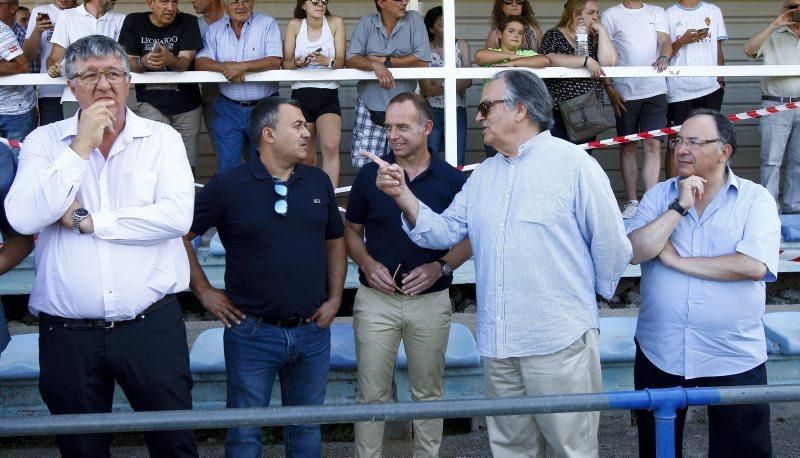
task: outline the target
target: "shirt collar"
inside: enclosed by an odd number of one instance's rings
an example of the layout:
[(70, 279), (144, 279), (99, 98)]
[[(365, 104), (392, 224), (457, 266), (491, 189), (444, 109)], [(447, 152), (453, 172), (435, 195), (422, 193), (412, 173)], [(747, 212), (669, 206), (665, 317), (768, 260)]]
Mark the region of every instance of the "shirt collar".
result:
[[(414, 181), (420, 180), (430, 175), (435, 176), (445, 176), (439, 173), (447, 163), (443, 160), (431, 154), (431, 161), (428, 167), (416, 177), (415, 177)], [(394, 164), (396, 160), (394, 153), (390, 149), (390, 152), (382, 158), (390, 164)]]
[[(539, 146), (544, 142), (548, 140), (553, 137), (548, 129), (535, 135), (525, 142), (519, 146), (517, 153), (517, 158), (521, 158), (534, 149)], [(505, 159), (510, 162), (515, 159)]]
[[(726, 166), (727, 176), (726, 183), (720, 191), (727, 191), (730, 187), (734, 187), (736, 190), (740, 189), (740, 177), (736, 176), (730, 166)], [(672, 179), (671, 188), (674, 192), (678, 192), (678, 183), (684, 178), (678, 177)]]
[[(230, 28), (231, 28), (231, 21), (230, 17), (226, 14), (224, 14), (224, 16), (219, 20), (224, 20), (225, 22), (225, 27)], [(253, 12), (248, 20), (244, 22), (244, 26), (245, 25), (249, 26), (252, 22), (255, 17), (256, 13), (254, 12)]]
[[(385, 32), (384, 26), (381, 17), (380, 12), (376, 12), (374, 16), (374, 26), (381, 31)], [(408, 10), (405, 16), (399, 19), (392, 31), (392, 36), (401, 28), (406, 24), (408, 15)]]
[[(256, 180), (272, 181), (273, 177), (268, 171), (260, 159), (258, 154), (247, 162), (251, 173)], [(295, 167), (295, 168), (286, 185), (288, 185), (299, 179), (305, 178), (307, 172), (306, 167), (309, 167), (299, 163)]]
[[(144, 119), (138, 116), (126, 106), (126, 120), (124, 128), (120, 135), (124, 139), (126, 143), (130, 142), (133, 138), (150, 136), (153, 133), (147, 125)], [(82, 110), (79, 110), (73, 117), (68, 120), (61, 134), (61, 140), (64, 141), (69, 137), (77, 135), (79, 116)]]

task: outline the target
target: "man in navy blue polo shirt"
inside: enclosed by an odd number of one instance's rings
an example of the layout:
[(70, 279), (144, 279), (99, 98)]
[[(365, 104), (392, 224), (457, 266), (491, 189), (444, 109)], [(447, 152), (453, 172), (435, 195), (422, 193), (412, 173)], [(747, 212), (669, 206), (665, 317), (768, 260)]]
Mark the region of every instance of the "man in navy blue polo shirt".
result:
[[(260, 140), (258, 157), (212, 178), (196, 198), (193, 226), (185, 239), (191, 267), (191, 288), (204, 307), (225, 324), (224, 344), (227, 378), (227, 407), (264, 407), (269, 405), (275, 375), (280, 376), (282, 405), (320, 405), (324, 401), (330, 357), (330, 324), (340, 307), (346, 267), (343, 227), (332, 185), (327, 175), (319, 169), (303, 165), (306, 141), (311, 141), (302, 112), (294, 100), (274, 96), (258, 102), (251, 116), (252, 135)], [(188, 241), (215, 225), (226, 250), (225, 292), (213, 288), (206, 278)], [(291, 425), (284, 428), (284, 442), (287, 456), (313, 457), (322, 454), (319, 425)], [(261, 456), (261, 427), (240, 427), (230, 429), (226, 439), (226, 457)]]
[[(393, 370), (400, 340), (404, 342), (414, 400), (436, 400), (442, 397), (442, 376), (450, 326), (451, 308), (448, 290), (452, 280), (452, 271), (472, 254), (467, 238), (450, 250), (432, 250), (420, 248), (410, 240), (399, 224), (401, 211), (394, 200), (375, 187), (377, 165), (370, 162), (361, 169), (353, 184), (348, 204), (345, 238), (349, 254), (358, 265), (361, 284), (355, 298), (353, 317), (358, 363), (358, 402), (385, 402), (390, 400)], [(427, 138), (432, 129), (432, 110), (426, 99), (418, 94), (407, 92), (393, 97), (387, 108), (385, 124), (389, 145), (393, 151), (385, 159), (403, 168), (409, 187), (431, 207), (443, 210), (448, 207), (465, 182), (463, 174), (442, 160), (431, 156), (427, 146)], [(438, 456), (442, 432), (442, 419), (414, 420), (415, 456)], [(356, 457), (381, 456), (384, 423), (380, 422), (363, 422), (355, 424)]]

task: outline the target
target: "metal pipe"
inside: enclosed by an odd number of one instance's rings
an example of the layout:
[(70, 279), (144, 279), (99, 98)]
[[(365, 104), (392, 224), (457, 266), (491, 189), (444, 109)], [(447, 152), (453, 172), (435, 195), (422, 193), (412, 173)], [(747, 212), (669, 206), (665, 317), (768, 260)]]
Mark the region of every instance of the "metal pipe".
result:
[[(399, 420), (529, 414), (628, 409), (658, 409), (661, 405), (660, 395), (654, 396), (653, 391), (643, 391), (480, 399), (378, 404), (279, 407), (201, 411), (171, 411), (62, 415), (0, 419), (0, 437), (83, 433), (226, 428), (237, 426), (268, 426), (292, 424), (322, 424), (380, 420), (384, 421)], [(800, 385), (778, 385), (778, 386), (672, 389), (676, 392), (684, 392), (688, 405), (719, 404), (737, 404), (755, 402), (785, 402), (800, 401)]]

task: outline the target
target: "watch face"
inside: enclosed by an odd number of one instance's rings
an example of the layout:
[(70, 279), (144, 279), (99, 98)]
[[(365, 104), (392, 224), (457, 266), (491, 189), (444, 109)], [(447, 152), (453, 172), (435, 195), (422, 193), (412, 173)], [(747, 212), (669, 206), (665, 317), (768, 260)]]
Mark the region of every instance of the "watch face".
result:
[(74, 211), (74, 216), (80, 218), (84, 218), (89, 216), (89, 211), (83, 208), (79, 208), (75, 210)]

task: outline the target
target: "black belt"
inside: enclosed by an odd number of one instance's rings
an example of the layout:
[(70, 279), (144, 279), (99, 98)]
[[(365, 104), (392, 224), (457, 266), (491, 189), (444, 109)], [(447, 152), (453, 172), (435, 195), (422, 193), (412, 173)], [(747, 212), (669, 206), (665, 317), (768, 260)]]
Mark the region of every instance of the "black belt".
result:
[(226, 98), (232, 102), (237, 104), (243, 107), (249, 107), (254, 106), (257, 104), (261, 101), (267, 99), (265, 98), (273, 97), (279, 94), (276, 93), (261, 99), (258, 99), (250, 101), (239, 101), (231, 99), (228, 97), (224, 97)]
[(293, 328), (305, 323), (306, 318), (301, 316), (294, 316), (289, 318), (279, 319), (269, 319), (258, 317), (252, 317), (255, 319), (263, 323), (275, 326), (282, 328)]
[(800, 102), (800, 97), (782, 97), (766, 95), (762, 95), (761, 99), (763, 100), (780, 102), (781, 103), (787, 103)]
[(52, 323), (68, 329), (97, 329), (99, 328), (112, 329), (116, 326), (125, 325), (143, 319), (148, 315), (153, 313), (166, 305), (176, 301), (175, 295), (170, 294), (157, 301), (140, 313), (136, 315), (133, 319), (116, 321), (107, 321), (103, 319), (77, 319), (60, 317), (41, 312), (39, 316), (40, 321), (44, 321)]

